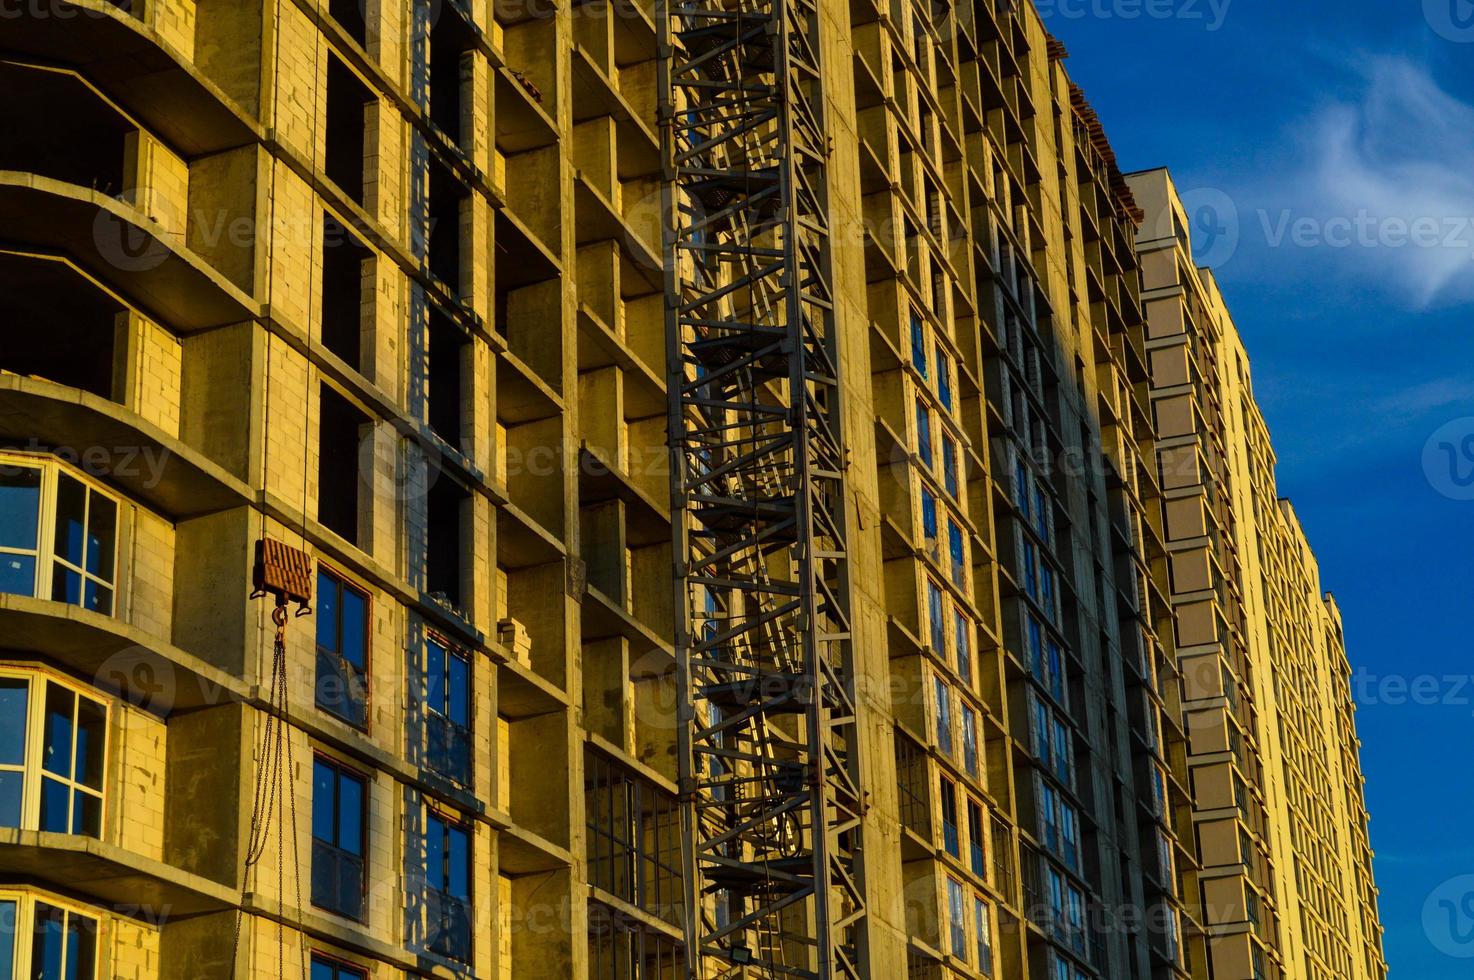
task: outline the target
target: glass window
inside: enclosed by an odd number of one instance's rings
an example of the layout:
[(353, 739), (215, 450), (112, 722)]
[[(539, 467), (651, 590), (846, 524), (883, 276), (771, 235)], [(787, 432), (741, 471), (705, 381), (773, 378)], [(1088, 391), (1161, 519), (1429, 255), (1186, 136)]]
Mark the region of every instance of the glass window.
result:
[(944, 435), (942, 443), (944, 480), (947, 493), (955, 499), (959, 498), (958, 446), (956, 442), (950, 435)]
[(457, 821), (436, 812), (427, 813), (424, 845), (425, 861), (424, 870), (426, 918), (428, 932), (426, 945), (434, 953), (461, 962), (469, 962), (471, 955), (470, 901), (471, 897), (471, 839), (469, 829)]
[(96, 837), (101, 837), (108, 717), (106, 704), (64, 685), (38, 676), (11, 673), (0, 675), (0, 826)]
[(365, 970), (341, 962), (321, 954), (313, 954), (311, 961), (310, 980), (366, 980), (367, 974)]
[(364, 919), (366, 784), (362, 778), (325, 759), (314, 759), (314, 782), (312, 812), (313, 847), (311, 877), (311, 900), (314, 905), (353, 919)]
[(965, 538), (961, 526), (954, 520), (949, 518), (949, 543), (951, 563), (951, 571), (953, 583), (960, 588), (965, 588), (967, 580), (967, 558)]
[(19, 904), (16, 899), (2, 899), (0, 903), (0, 978), (11, 980), (15, 977), (16, 967), (16, 939), (18, 926)]
[(964, 767), (968, 774), (976, 778), (980, 775), (979, 760), (977, 740), (977, 714), (971, 706), (964, 702), (961, 706), (961, 721)]
[(940, 781), (940, 791), (944, 850), (955, 857), (960, 857), (960, 837), (958, 824), (957, 797), (956, 785), (950, 780), (944, 777)]
[(1067, 728), (1061, 720), (1052, 718), (1053, 767), (1056, 777), (1067, 786), (1073, 786), (1071, 760), (1071, 739)]
[(936, 352), (937, 362), (937, 389), (938, 397), (943, 407), (950, 412), (953, 408), (953, 399), (951, 377), (950, 360), (939, 345)]
[(1041, 624), (1031, 616), (1027, 623), (1030, 662), (1033, 674), (1043, 682), (1047, 682), (1047, 676), (1045, 654), (1043, 643), (1043, 632)]
[(939, 656), (945, 657), (946, 645), (946, 629), (944, 597), (941, 587), (928, 579), (928, 603), (930, 642), (932, 647)]
[(471, 780), (471, 668), (469, 655), (430, 636), (426, 644), (426, 693), (427, 759), (430, 769), (463, 785), (469, 785)]
[(47, 683), (42, 727), (40, 804), (38, 830), (100, 837), (103, 794), (103, 778), (106, 735), (106, 710), (102, 704), (58, 684)]
[(976, 940), (978, 969), (985, 976), (991, 977), (993, 973), (992, 962), (993, 958), (991, 941), (992, 933), (992, 919), (990, 905), (982, 897), (974, 896), (974, 929)]
[(919, 313), (912, 311), (910, 317), (910, 324), (913, 365), (923, 378), (928, 377), (928, 369), (925, 336), (924, 321)]
[(1074, 808), (1068, 804), (1061, 802), (1060, 808), (1061, 852), (1066, 864), (1071, 870), (1079, 871), (1079, 846), (1078, 817)]
[(956, 651), (956, 662), (958, 673), (970, 688), (973, 683), (973, 670), (971, 646), (971, 624), (967, 616), (954, 609), (954, 640)]
[(32, 936), (30, 977), (34, 980), (91, 980), (96, 976), (97, 942), (98, 924), (97, 919), (37, 900), (35, 904)]
[(922, 465), (928, 469), (932, 469), (934, 464), (932, 448), (930, 411), (922, 400), (918, 398), (915, 403), (918, 434), (918, 452)]
[(27, 463), (0, 458), (0, 592), (44, 598), (75, 605), (110, 616), (114, 610), (117, 534), (119, 517), (117, 500), (50, 463)]
[(35, 595), (39, 551), (42, 489), (42, 470), (38, 467), (29, 467), (0, 463), (0, 592), (21, 595)]
[(965, 893), (961, 882), (953, 878), (948, 878), (948, 901), (951, 947), (952, 954), (966, 961), (968, 954), (968, 949), (965, 913)]
[(968, 816), (969, 854), (972, 871), (980, 877), (986, 879), (986, 853), (984, 815), (983, 807), (977, 800), (969, 799), (967, 807)]
[(951, 720), (951, 704), (950, 691), (944, 679), (938, 675), (934, 680), (934, 691), (936, 702), (937, 743), (940, 751), (950, 757), (953, 752), (953, 740)]
[(367, 689), (368, 685), (367, 662), (368, 610), (367, 595), (321, 567), (318, 574), (316, 685), (316, 706), (358, 728), (366, 729), (368, 721)]
[(924, 484), (921, 488), (921, 506), (923, 535), (930, 548), (939, 536), (939, 529), (937, 505), (937, 498)]
[(117, 519), (117, 505), (115, 501), (95, 491), (77, 479), (58, 471), (55, 505), (51, 599), (110, 615), (112, 611)]

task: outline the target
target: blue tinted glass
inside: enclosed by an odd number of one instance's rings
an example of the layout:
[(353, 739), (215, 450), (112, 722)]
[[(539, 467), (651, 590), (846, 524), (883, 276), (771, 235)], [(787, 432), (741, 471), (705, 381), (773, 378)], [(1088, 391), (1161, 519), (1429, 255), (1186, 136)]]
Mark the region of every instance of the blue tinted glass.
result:
[(25, 763), (25, 742), (29, 695), (29, 682), (22, 678), (0, 678), (0, 764), (20, 766)]
[(38, 544), (41, 471), (36, 469), (6, 465), (0, 466), (0, 547), (34, 550)]
[[(0, 827), (18, 828), (20, 824), (24, 775), (21, 771), (0, 771)], [(6, 976), (2, 971), (0, 977)]]
[(75, 780), (91, 788), (99, 790), (103, 788), (105, 742), (106, 738), (106, 712), (102, 704), (87, 698), (79, 698), (77, 703), (76, 754), (72, 775)]
[(316, 957), (314, 957), (311, 964), (311, 972), (310, 976), (311, 980), (335, 980), (335, 968), (333, 964)]
[(363, 851), (363, 826), (365, 785), (361, 779), (339, 773), (338, 846), (355, 855), (361, 855)]
[(449, 832), (449, 877), (448, 890), (450, 894), (464, 899), (469, 897), (470, 889), (469, 881), (470, 865), (470, 841), (466, 831), (458, 827), (450, 827)]
[(59, 475), (57, 484), (56, 519), (54, 546), (56, 556), (80, 568), (83, 564), (84, 527), (87, 493), (85, 486), (78, 481), (65, 475)]
[(80, 573), (74, 572), (59, 563), (55, 563), (51, 600), (80, 606), (82, 595), (82, 579)]
[(36, 561), (35, 557), (10, 554), (0, 554), (0, 593), (29, 596), (35, 595)]
[(60, 909), (38, 902), (35, 908), (31, 969), (34, 977), (40, 980), (58, 980), (62, 978), (64, 914)]
[(471, 690), (469, 661), (466, 657), (453, 653), (450, 658), (449, 667), (449, 696), (448, 700), (449, 718), (454, 722), (463, 726), (469, 726)]
[(97, 925), (95, 920), (75, 914), (68, 915), (66, 943), (68, 952), (66, 976), (67, 980), (92, 980), (96, 975), (96, 938)]
[(335, 770), (320, 761), (315, 761), (312, 813), (312, 831), (315, 838), (330, 843), (334, 842), (335, 806)]
[(106, 615), (111, 615), (113, 598), (111, 589), (104, 587), (90, 579), (85, 582), (83, 608)]
[(80, 791), (72, 791), (73, 806), (71, 834), (100, 837), (102, 802), (100, 798)]
[(348, 662), (361, 669), (366, 663), (365, 654), (366, 602), (362, 595), (344, 587), (341, 592), (341, 654)]
[(317, 645), (336, 652), (338, 648), (338, 586), (336, 580), (324, 573), (319, 572), (317, 583)]
[(432, 639), (427, 641), (426, 652), (426, 699), (430, 708), (442, 713), (445, 709), (446, 683), (446, 652), (444, 646)]
[(922, 488), (922, 506), (923, 528), (925, 537), (930, 538), (936, 537), (938, 533), (938, 525), (936, 499), (928, 489)]
[(116, 537), (117, 507), (115, 502), (97, 493), (92, 493), (88, 516), (87, 550), (85, 567), (88, 572), (107, 581), (112, 581)]
[(46, 690), (43, 744), (43, 766), (47, 771), (66, 777), (72, 776), (72, 718), (76, 700), (75, 695), (56, 684), (48, 684)]
[(72, 825), (69, 807), (71, 791), (65, 784), (49, 778), (42, 778), (41, 783), (41, 793), (39, 827), (42, 832), (70, 833)]
[(8, 980), (14, 976), (15, 964), (15, 952), (17, 903), (13, 901), (0, 901), (0, 976)]
[(446, 827), (444, 821), (430, 816), (427, 820), (427, 830), (425, 840), (425, 866), (426, 880), (429, 887), (438, 891), (445, 891), (445, 837)]

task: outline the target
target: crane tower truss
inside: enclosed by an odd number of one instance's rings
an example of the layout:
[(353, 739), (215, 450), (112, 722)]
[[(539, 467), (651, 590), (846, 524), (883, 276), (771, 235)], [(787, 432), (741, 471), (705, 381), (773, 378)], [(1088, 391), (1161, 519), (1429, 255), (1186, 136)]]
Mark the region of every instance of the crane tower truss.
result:
[(864, 977), (865, 914), (861, 837), (863, 807), (856, 728), (839, 364), (836, 342), (826, 164), (828, 155), (818, 7), (813, 0), (664, 0), (661, 7), (666, 289), (678, 671), (687, 963), (691, 977)]

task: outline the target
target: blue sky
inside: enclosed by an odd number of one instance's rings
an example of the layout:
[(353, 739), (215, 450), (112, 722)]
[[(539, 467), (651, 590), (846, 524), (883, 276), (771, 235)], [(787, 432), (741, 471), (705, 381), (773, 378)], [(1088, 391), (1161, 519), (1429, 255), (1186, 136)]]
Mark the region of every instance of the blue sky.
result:
[(1070, 48), (1069, 71), (1096, 105), (1125, 170), (1169, 166), (1197, 212), (1223, 235), (1211, 258), (1253, 358), (1255, 387), (1276, 438), (1281, 493), (1292, 498), (1322, 562), (1323, 583), (1341, 603), (1358, 690), (1360, 729), (1388, 954), (1396, 980), (1465, 980), (1474, 975), (1474, 877), (1474, 784), (1469, 753), (1474, 746), (1474, 594), (1474, 499), (1474, 487), (1461, 487), (1474, 462), (1474, 391), (1474, 3), (1468, 0), (1232, 0), (1148, 0), (1040, 0), (1047, 26)]

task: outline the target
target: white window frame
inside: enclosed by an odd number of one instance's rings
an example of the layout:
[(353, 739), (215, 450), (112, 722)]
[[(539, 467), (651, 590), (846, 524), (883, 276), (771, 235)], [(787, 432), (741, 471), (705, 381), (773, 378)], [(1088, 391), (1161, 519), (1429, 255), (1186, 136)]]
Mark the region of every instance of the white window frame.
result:
[[(105, 939), (105, 915), (99, 910), (93, 909), (40, 892), (7, 887), (0, 889), (0, 903), (14, 902), (15, 906), (15, 918), (13, 924), (13, 952), (12, 975), (6, 976), (0, 975), (0, 980), (17, 980), (33, 977), (32, 962), (36, 909), (39, 904), (61, 910), (66, 916), (84, 918), (93, 922), (95, 942), (93, 953), (94, 968), (91, 975), (79, 974), (78, 980), (96, 980), (103, 971)], [(65, 972), (66, 947), (63, 943), (63, 976)]]
[[(0, 547), (0, 555), (18, 555), (34, 558), (36, 566), (30, 597), (48, 601), (65, 602), (51, 599), (57, 563), (82, 577), (81, 601), (67, 604), (86, 609), (86, 586), (91, 581), (109, 590), (112, 597), (108, 611), (90, 610), (109, 617), (116, 617), (120, 605), (121, 551), (125, 513), (125, 500), (104, 488), (84, 473), (52, 456), (0, 453), (0, 466), (41, 471), (41, 481), (36, 543), (33, 549)], [(87, 571), (85, 552), (81, 568), (55, 553), (55, 544), (59, 481), (62, 474), (80, 483), (88, 493), (83, 518), (84, 542), (94, 494), (113, 502), (116, 511), (112, 547), (112, 577), (110, 581)]]
[[(24, 757), (20, 765), (8, 764), (0, 765), (0, 771), (23, 773), (20, 829), (40, 832), (41, 790), (46, 779), (67, 786), (70, 825), (76, 794), (81, 793), (98, 799), (100, 807), (98, 840), (103, 840), (108, 823), (108, 786), (111, 763), (112, 705), (110, 701), (78, 685), (69, 683), (48, 672), (0, 663), (0, 677), (23, 679), (29, 686), (26, 721)], [(42, 760), (45, 734), (46, 688), (51, 685), (59, 687), (79, 699), (84, 698), (100, 706), (103, 712), (102, 789), (98, 790), (77, 781), (75, 777), (77, 728), (75, 707), (71, 726), (72, 756), (69, 776), (44, 771)], [(90, 837), (86, 834), (74, 834), (69, 830), (64, 832), (71, 836)]]

